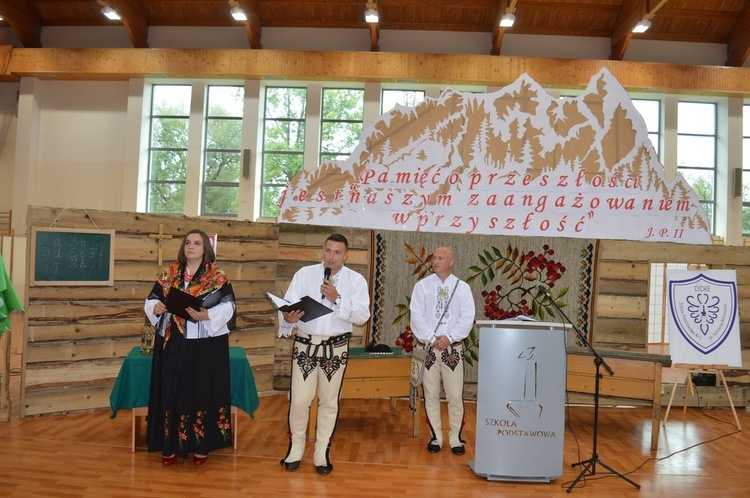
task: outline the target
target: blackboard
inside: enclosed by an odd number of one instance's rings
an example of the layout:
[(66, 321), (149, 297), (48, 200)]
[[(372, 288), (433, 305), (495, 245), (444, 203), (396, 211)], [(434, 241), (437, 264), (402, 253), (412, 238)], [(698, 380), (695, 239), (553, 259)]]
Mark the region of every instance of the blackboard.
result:
[(33, 227), (32, 231), (30, 285), (113, 285), (114, 259), (114, 230), (102, 230), (59, 228), (45, 228)]

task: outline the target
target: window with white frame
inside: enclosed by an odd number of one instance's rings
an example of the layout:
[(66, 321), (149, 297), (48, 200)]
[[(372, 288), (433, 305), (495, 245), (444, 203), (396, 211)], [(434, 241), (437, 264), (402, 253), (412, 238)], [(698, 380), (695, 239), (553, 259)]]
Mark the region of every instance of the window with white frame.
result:
[(359, 140), (363, 130), (364, 108), (364, 89), (346, 89), (324, 88), (322, 95), (320, 158), (319, 162), (341, 160), (348, 158)]
[(648, 132), (648, 136), (658, 156), (660, 156), (661, 130), (661, 102), (658, 100), (633, 99), (632, 101), (635, 107), (643, 118)]
[(383, 89), (381, 97), (381, 113), (385, 113), (393, 109), (398, 104), (409, 107), (414, 107), (425, 99), (425, 90), (411, 90)]
[(191, 96), (191, 85), (153, 85), (152, 90), (150, 124), (147, 212), (160, 213), (183, 214), (185, 203), (185, 182), (186, 178), (189, 120)]
[(678, 103), (677, 147), (677, 162), (678, 170), (694, 190), (709, 218), (712, 233), (715, 233), (715, 198), (717, 127), (717, 104), (708, 102), (689, 102), (683, 101)]
[(742, 156), (743, 160), (742, 191), (742, 234), (746, 237), (750, 236), (750, 105), (743, 105), (743, 149)]
[(307, 89), (302, 87), (265, 87), (263, 130), (260, 211), (261, 217), (277, 217), (279, 212), (278, 203), (283, 190), (296, 174), (303, 170), (304, 162), (305, 126)]
[(208, 86), (205, 122), (205, 134), (201, 212), (205, 215), (222, 215), (237, 216), (241, 157), (242, 127), (244, 101), (244, 86)]

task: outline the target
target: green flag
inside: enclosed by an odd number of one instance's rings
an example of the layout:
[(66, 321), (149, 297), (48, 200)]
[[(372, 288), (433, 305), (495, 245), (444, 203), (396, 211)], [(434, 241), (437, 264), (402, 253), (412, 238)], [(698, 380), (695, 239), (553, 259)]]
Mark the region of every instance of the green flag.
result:
[(9, 313), (14, 310), (19, 310), (23, 311), (23, 307), (16, 294), (7, 273), (3, 259), (0, 256), (0, 336), (3, 335), (6, 329), (10, 329), (10, 322)]

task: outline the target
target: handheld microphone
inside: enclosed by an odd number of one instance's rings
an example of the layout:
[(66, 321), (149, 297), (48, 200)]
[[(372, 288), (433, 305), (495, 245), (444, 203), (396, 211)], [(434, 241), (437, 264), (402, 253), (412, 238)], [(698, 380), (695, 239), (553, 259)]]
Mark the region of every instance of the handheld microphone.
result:
[[(324, 270), (324, 281), (327, 280), (329, 280), (331, 275), (331, 269), (327, 267)], [(322, 299), (326, 299), (326, 295), (322, 295)]]
[(544, 294), (548, 296), (549, 295), (549, 291), (542, 283), (538, 283), (536, 287)]

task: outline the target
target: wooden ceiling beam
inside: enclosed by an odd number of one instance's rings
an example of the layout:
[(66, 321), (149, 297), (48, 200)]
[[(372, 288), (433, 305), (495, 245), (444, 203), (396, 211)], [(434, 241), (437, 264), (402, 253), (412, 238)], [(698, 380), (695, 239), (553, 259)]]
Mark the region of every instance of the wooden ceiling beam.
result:
[(393, 82), (405, 79), (427, 84), (482, 85), (497, 86), (511, 83), (525, 72), (541, 85), (560, 88), (585, 88), (592, 76), (604, 68), (610, 71), (627, 90), (742, 97), (750, 97), (750, 80), (747, 76), (748, 69), (719, 66), (692, 66), (652, 63), (574, 59), (533, 58), (474, 55), (379, 52), (252, 50), (238, 49), (70, 49), (16, 48), (12, 50), (6, 71), (0, 75), (0, 81), (17, 81), (25, 76), (41, 79), (87, 81), (127, 81), (132, 78), (146, 78), (157, 73), (167, 78), (205, 78), (238, 80), (259, 79), (270, 76), (299, 81)]
[(148, 30), (149, 24), (141, 0), (98, 0), (98, 3), (106, 5), (107, 4), (119, 14), (123, 24), (134, 48), (148, 48)]
[(623, 60), (625, 53), (632, 38), (632, 29), (640, 20), (651, 20), (659, 9), (665, 5), (668, 0), (624, 0), (622, 8), (615, 23), (611, 37), (611, 49), (610, 60)]
[(623, 60), (626, 51), (633, 34), (632, 29), (635, 25), (643, 17), (642, 0), (625, 0), (615, 23), (611, 36), (611, 47), (610, 60)]
[(36, 48), (41, 47), (41, 19), (28, 0), (0, 0), (0, 13), (6, 22), (10, 25), (19, 41), (27, 48)]
[(750, 55), (750, 2), (748, 2), (741, 16), (737, 21), (730, 34), (727, 43), (727, 51), (728, 57), (726, 65), (733, 67), (742, 67)]
[(257, 0), (233, 0), (246, 14), (248, 19), (245, 22), (245, 26), (247, 33), (251, 49), (262, 49), (262, 43), (261, 39), (262, 31), (262, 25), (259, 8)]
[[(375, 23), (368, 23), (369, 28), (370, 32), (371, 42), (371, 52), (378, 52), (379, 50), (379, 22)], [(377, 0), (367, 0), (365, 5), (365, 9), (373, 9), (378, 10)], [(363, 16), (365, 13), (363, 11)]]
[(371, 51), (375, 52), (379, 52), (379, 27), (378, 23), (369, 23), (370, 34), (371, 38)]
[(492, 46), (490, 52), (491, 55), (499, 55), (501, 50), (502, 40), (507, 28), (498, 26), (503, 15), (507, 13), (514, 13), (517, 0), (498, 0), (494, 18), (495, 20), (492, 29)]

